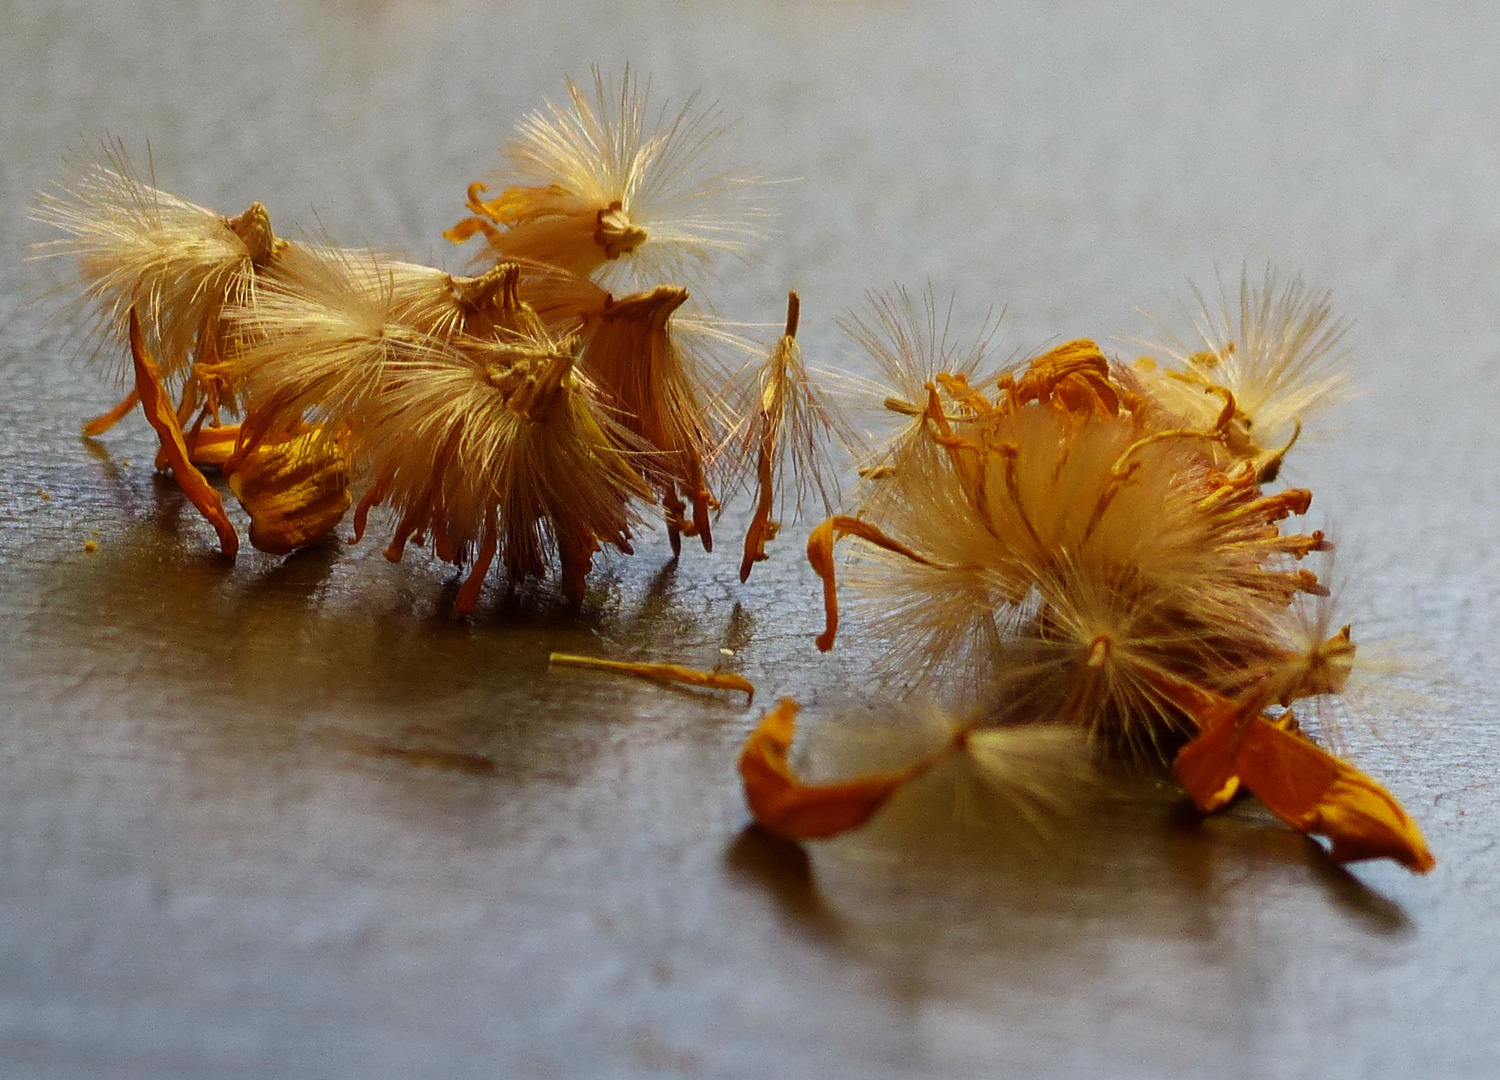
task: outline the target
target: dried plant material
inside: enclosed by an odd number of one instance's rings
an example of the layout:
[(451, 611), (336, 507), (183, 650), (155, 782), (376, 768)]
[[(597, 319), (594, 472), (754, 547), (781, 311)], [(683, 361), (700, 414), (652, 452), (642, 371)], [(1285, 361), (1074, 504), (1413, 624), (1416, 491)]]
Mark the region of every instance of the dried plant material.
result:
[(1216, 477), (1201, 448), (1220, 439), (1222, 430), (1154, 429), (1123, 405), (1127, 394), (1110, 382), (1107, 365), (1090, 343), (1078, 343), (1040, 356), (1020, 379), (1004, 382), (993, 400), (956, 380), (932, 387), (928, 407), (930, 437), (943, 453), (913, 465), (872, 528), (888, 541), (879, 548), (900, 557), (900, 569), (886, 560), (869, 585), (882, 625), (898, 643), (894, 661), (910, 670), (969, 679), (970, 691), (1004, 702), (1016, 714), (1075, 718), (1112, 749), (1145, 760), (1159, 760), (1190, 731), (1157, 706), (1146, 671), (1161, 666), (1233, 678), (1241, 668), (1211, 658), (1265, 655), (1280, 614), (1298, 591), (1317, 587), (1316, 579), (1282, 563), (1320, 545), (1320, 538), (1281, 535), (1270, 525), (1306, 504), (1305, 491), (1263, 497), (1250, 475)]
[[(968, 764), (968, 773), (982, 786), (986, 803), (997, 803), (1010, 820), (1021, 822), (1040, 834), (1053, 820), (1076, 809), (1099, 785), (1086, 739), (1076, 726), (1039, 724), (1004, 728), (968, 727), (962, 742), (963, 754), (954, 757)], [(966, 811), (972, 815), (994, 813), (993, 808), (977, 809), (971, 804)]]
[(1189, 424), (1205, 424), (1214, 406), (1204, 390), (1220, 388), (1233, 396), (1237, 409), (1223, 449), (1238, 459), (1259, 458), (1273, 470), (1306, 417), (1347, 395), (1347, 378), (1342, 368), (1348, 356), (1339, 348), (1347, 326), (1332, 313), (1329, 293), (1312, 290), (1298, 277), (1283, 283), (1269, 268), (1258, 286), (1242, 270), (1237, 296), (1230, 296), (1221, 281), (1217, 305), (1196, 291), (1199, 308), (1190, 338), (1167, 329), (1164, 342), (1153, 349), (1166, 365), (1148, 356), (1138, 361), (1134, 369), (1153, 401)]
[(551, 551), (561, 564), (563, 594), (575, 604), (583, 600), (585, 579), (595, 552), (606, 542), (627, 553), (635, 514), (631, 502), (651, 496), (633, 463), (629, 437), (603, 412), (592, 384), (576, 371), (576, 338), (557, 342), (523, 305), (506, 315), (517, 327), (501, 339), (487, 342), (465, 337), (386, 359), (387, 388), (363, 408), (360, 433), (368, 466), (376, 480), (355, 521), (359, 530), (369, 506), (388, 501), (401, 515), (387, 558), (400, 559), (407, 543), (430, 533), (438, 557), (458, 564), (473, 561), (454, 607), (462, 613), (472, 610), (489, 561), (498, 556), (512, 580), (544, 575)]
[(904, 766), (861, 773), (846, 779), (811, 785), (799, 778), (788, 762), (799, 706), (790, 699), (783, 699), (766, 714), (747, 740), (738, 763), (747, 802), (757, 823), (775, 834), (794, 840), (826, 839), (864, 826), (905, 784), (945, 763), (959, 766), (952, 779), (967, 785), (954, 790), (967, 802), (963, 813), (974, 814), (976, 800), (983, 798), (989, 813), (999, 812), (1013, 824), (1039, 832), (1047, 822), (1077, 803), (1079, 794), (1094, 785), (1086, 745), (1076, 729), (1054, 726), (987, 730), (937, 714), (942, 736), (937, 746), (915, 756)]
[(341, 484), (348, 467), (324, 454), (318, 484), (308, 487), (305, 460), (295, 467), (305, 475), (291, 479), (286, 450), (295, 445), (300, 459), (309, 441), (299, 416), (276, 427), (253, 415), (246, 426), (221, 424), (221, 411), (239, 412), (242, 387), (227, 358), (244, 346), (234, 314), (249, 304), (260, 279), (297, 272), (289, 264), (307, 265), (312, 256), (274, 234), (265, 208), (258, 202), (237, 217), (226, 217), (156, 189), (137, 178), (119, 146), (106, 149), (106, 160), (91, 167), (77, 187), (41, 197), (34, 216), (69, 233), (69, 238), (42, 245), (45, 254), (78, 256), (85, 285), (81, 300), (97, 309), (97, 333), (104, 345), (112, 338), (129, 340), (137, 384), (117, 407), (83, 425), (85, 435), (103, 434), (139, 401), (161, 442), (156, 466), (168, 469), (220, 535), (221, 549), (232, 556), (238, 544), (217, 494), (196, 466), (215, 466), (228, 475), (267, 437), (282, 444), (279, 452), (256, 462), (236, 487), (252, 516), (251, 543), (279, 554), (315, 540), (331, 530), (349, 500)]
[(248, 454), (234, 454), (235, 435), (218, 436), (221, 428), (183, 432), (142, 336), (138, 320), (131, 314), (128, 334), (137, 374), (137, 396), (160, 441), (162, 458), (191, 502), (216, 529), (224, 555), (234, 559), (238, 551), (238, 536), (224, 511), (218, 492), (210, 485), (197, 466), (205, 462), (221, 467), (241, 504), (251, 515), (251, 543), (260, 550), (281, 555), (318, 541), (332, 532), (351, 502), (347, 487), (348, 462), (342, 448), (314, 429), (273, 442), (259, 444)]
[(330, 438), (320, 429), (312, 429), (278, 441), (262, 441), (241, 458), (228, 474), (228, 485), (251, 518), (250, 539), (257, 550), (283, 556), (330, 536), (353, 501), (348, 489), (349, 463), (343, 440)]
[[(266, 209), (258, 202), (231, 218), (163, 192), (138, 178), (120, 145), (105, 147), (104, 160), (89, 166), (75, 185), (40, 195), (31, 216), (66, 233), (67, 238), (38, 245), (41, 255), (78, 257), (83, 287), (80, 302), (96, 309), (95, 335), (100, 347), (127, 341), (129, 313), (133, 310), (142, 323), (142, 339), (157, 359), (164, 388), (186, 393), (194, 363), (216, 361), (224, 343), (221, 313), (226, 304), (242, 301), (254, 273), (271, 265), (287, 246), (273, 234)], [(84, 426), (86, 434), (100, 435), (129, 411), (129, 399)]]
[(582, 332), (590, 325), (597, 322), (614, 302), (613, 294), (594, 280), (542, 264), (519, 261), (513, 264), (499, 264), (517, 266), (520, 276), (519, 295), (554, 334), (561, 335)]
[(702, 358), (683, 348), (671, 325), (673, 313), (687, 300), (687, 290), (663, 285), (650, 291), (611, 301), (587, 329), (581, 364), (617, 411), (620, 424), (656, 451), (644, 464), (666, 512), (669, 537), (674, 555), (680, 552), (680, 536), (698, 536), (707, 552), (712, 550), (711, 511), (719, 505), (709, 486), (707, 474), (718, 442), (699, 388), (705, 383)]
[(433, 336), (400, 320), (393, 276), (385, 274), (386, 263), (374, 255), (321, 246), (301, 246), (284, 260), (280, 274), (263, 276), (243, 304), (228, 308), (227, 316), (235, 328), (238, 347), (211, 371), (239, 389), (246, 416), (240, 445), (249, 446), (309, 423), (337, 428), (355, 426), (367, 405), (390, 387), (386, 369), (392, 359), (418, 354), (431, 346)]
[(1322, 750), (1298, 731), (1290, 711), (1273, 719), (1264, 714), (1269, 689), (1261, 689), (1236, 702), (1181, 685), (1167, 688), (1169, 696), (1193, 715), (1201, 733), (1178, 752), (1173, 772), (1199, 807), (1208, 813), (1226, 804), (1242, 784), (1281, 820), (1297, 831), (1328, 837), (1331, 857), (1340, 862), (1387, 857), (1420, 874), (1436, 866), (1418, 826), (1388, 791), (1361, 771)]
[(790, 699), (783, 699), (766, 714), (746, 742), (739, 759), (738, 767), (748, 804), (758, 825), (775, 834), (793, 840), (823, 839), (854, 829), (866, 823), (904, 783), (932, 766), (935, 759), (923, 759), (903, 769), (826, 784), (805, 784), (792, 770), (788, 758), (794, 735), (799, 705)]
[(815, 490), (828, 513), (838, 501), (838, 488), (827, 452), (830, 434), (849, 447), (856, 441), (843, 418), (818, 387), (805, 365), (796, 339), (801, 303), (795, 291), (789, 295), (785, 332), (763, 365), (747, 369), (748, 377), (733, 395), (741, 399), (734, 410), (742, 420), (730, 438), (738, 462), (727, 469), (731, 474), (748, 469), (753, 461), (755, 508), (745, 541), (739, 579), (746, 582), (755, 563), (767, 559), (766, 544), (777, 537), (783, 521), (795, 520), (807, 495)]
[(857, 499), (862, 512), (873, 512), (891, 485), (884, 483), (904, 470), (909, 456), (934, 453), (933, 443), (925, 436), (927, 387), (941, 373), (979, 386), (993, 381), (997, 373), (987, 354), (998, 323), (986, 322), (972, 342), (961, 344), (956, 340), (952, 325), (952, 300), (940, 313), (935, 293), (930, 286), (921, 295), (920, 303), (904, 288), (868, 294), (866, 310), (839, 320), (839, 325), (861, 349), (860, 356), (873, 368), (872, 377), (855, 380), (863, 396), (872, 400), (874, 418), (887, 430), (864, 455), (859, 471), (864, 484)]
[(1392, 794), (1367, 775), (1279, 725), (1258, 717), (1246, 732), (1236, 757), (1236, 773), (1245, 785), (1271, 812), (1296, 831), (1327, 837), (1331, 843), (1330, 856), (1339, 863), (1388, 857), (1416, 873), (1426, 873), (1437, 865), (1417, 825)]
[(939, 568), (924, 556), (888, 536), (877, 527), (857, 517), (834, 515), (810, 531), (807, 548), (809, 562), (822, 581), (824, 587), (825, 629), (816, 640), (817, 648), (824, 653), (832, 649), (838, 631), (839, 613), (834, 551), (837, 540), (846, 535), (857, 535), (878, 548), (900, 556), (914, 563)]
[(224, 367), (244, 389), (248, 415), (239, 454), (268, 436), (311, 422), (349, 433), (368, 472), (376, 478), (356, 516), (356, 536), (363, 534), (371, 507), (389, 501), (402, 515), (387, 556), (399, 560), (407, 543), (431, 532), (438, 557), (472, 569), (455, 602), (458, 612), (472, 612), (487, 567), (498, 555), (513, 578), (542, 574), (553, 547), (562, 563), (564, 595), (579, 602), (591, 557), (602, 541), (629, 550), (630, 500), (648, 494), (608, 421), (597, 416), (590, 389), (573, 375), (573, 342), (556, 342), (517, 296), (519, 268), (507, 264), (475, 279), (455, 278), (362, 253), (307, 248), (278, 278), (260, 284), (252, 306), (234, 313), (247, 345)]
[(739, 674), (719, 671), (706, 671), (674, 664), (619, 661), (587, 656), (554, 652), (549, 655), (549, 663), (554, 665), (595, 669), (620, 673), (655, 682), (680, 684), (711, 689), (738, 691), (747, 693), (747, 704), (753, 703), (755, 687), (749, 680)]
[[(1191, 411), (1154, 398), (1156, 384), (1114, 367), (1091, 340), (1063, 343), (984, 388), (963, 372), (934, 372), (899, 463), (857, 516), (834, 516), (812, 532), (808, 558), (824, 582), (827, 623), (818, 647), (831, 647), (839, 622), (832, 549), (840, 536), (857, 537), (860, 559), (850, 579), (883, 640), (889, 675), (980, 705), (986, 729), (1058, 724), (1082, 730), (1104, 759), (1159, 769), (1176, 760), (1178, 776), (1204, 808), (1223, 804), (1244, 784), (1292, 827), (1329, 836), (1335, 859), (1387, 855), (1417, 870), (1431, 865), (1419, 833), (1382, 787), (1302, 739), (1276, 727), (1270, 706), (1340, 691), (1354, 660), (1352, 634), (1308, 636), (1298, 597), (1328, 595), (1317, 575), (1297, 563), (1329, 546), (1322, 533), (1282, 532), (1282, 521), (1307, 511), (1312, 493), (1301, 489), (1266, 492), (1284, 452), (1247, 448), (1245, 414), (1229, 386), (1203, 383)], [(1251, 293), (1245, 301), (1256, 364), (1241, 369), (1239, 384), (1260, 390), (1258, 381), (1299, 380), (1327, 350), (1326, 308), (1309, 309), (1305, 293), (1295, 290), (1276, 299)], [(1310, 399), (1294, 386), (1262, 416)], [(1274, 329), (1276, 320), (1295, 316), (1300, 329)]]
[[(77, 184), (40, 198), (35, 215), (68, 235), (42, 250), (81, 258), (85, 304), (95, 307), (102, 337), (124, 339), (124, 312), (134, 305), (146, 345), (164, 358), (158, 381), (175, 396), (177, 440), (165, 436), (157, 467), (193, 465), (220, 469), (252, 515), (251, 542), (278, 554), (326, 536), (349, 502), (345, 478), (367, 483), (353, 517), (358, 540), (376, 506), (390, 505), (399, 517), (387, 554), (393, 559), (429, 538), (438, 557), (469, 568), (455, 607), (472, 611), (488, 567), (498, 561), (513, 582), (560, 565), (564, 596), (581, 602), (594, 554), (607, 545), (628, 553), (639, 501), (661, 503), (675, 554), (685, 533), (710, 549), (725, 435), (735, 424), (723, 411), (725, 378), (713, 352), (736, 338), (715, 318), (673, 318), (688, 295), (679, 285), (657, 285), (617, 299), (602, 283), (627, 262), (635, 275), (703, 270), (715, 254), (741, 251), (756, 213), (745, 186), (713, 165), (723, 127), (716, 107), (650, 114), (644, 87), (627, 77), (614, 87), (596, 72), (592, 95), (569, 82), (570, 102), (528, 116), (510, 150), (515, 183), (487, 202), (471, 189), (472, 218), (456, 227), (454, 239), (484, 233), (494, 259), (471, 278), (322, 240), (294, 243), (276, 236), (260, 203), (231, 219), (140, 182), (117, 146)], [(138, 400), (135, 393), (85, 427), (93, 435), (106, 430)]]
[(136, 385), (143, 411), (158, 436), (162, 450), (178, 484), (188, 498), (217, 532), (222, 553), (232, 560), (238, 551), (238, 536), (225, 514), (219, 494), (207, 481), (191, 460), (176, 413), (168, 398), (158, 369), (146, 346), (138, 317), (132, 308), (127, 318), (129, 345), (135, 367)]
[(196, 422), (193, 427), (184, 432), (185, 442), (194, 465), (215, 467), (222, 470), (234, 456), (239, 441), (240, 424), (208, 426)]
[(717, 253), (740, 253), (757, 232), (753, 220), (762, 214), (752, 199), (753, 185), (715, 169), (716, 146), (726, 129), (718, 107), (698, 108), (694, 97), (674, 116), (663, 110), (653, 118), (647, 103), (649, 85), (642, 86), (628, 74), (615, 86), (595, 68), (592, 95), (569, 79), (567, 104), (550, 103), (524, 119), (506, 153), (516, 182), (487, 201), (488, 185), (475, 182), (468, 191), (470, 215), (445, 234), (457, 243), (482, 234), (494, 260), (545, 263), (584, 278), (612, 268), (617, 259), (632, 262), (636, 282), (701, 273)]

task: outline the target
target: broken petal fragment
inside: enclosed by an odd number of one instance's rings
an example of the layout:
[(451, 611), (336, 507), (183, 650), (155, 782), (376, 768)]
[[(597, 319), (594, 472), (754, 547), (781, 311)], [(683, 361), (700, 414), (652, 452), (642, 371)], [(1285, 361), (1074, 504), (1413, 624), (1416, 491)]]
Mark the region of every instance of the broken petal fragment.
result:
[(748, 805), (757, 823), (767, 831), (792, 840), (825, 839), (864, 825), (904, 783), (928, 769), (938, 758), (934, 754), (903, 769), (825, 784), (805, 784), (794, 774), (788, 761), (799, 705), (790, 699), (782, 699), (768, 712), (746, 742), (738, 763)]
[(1331, 857), (1340, 862), (1388, 857), (1415, 872), (1426, 873), (1436, 864), (1417, 825), (1389, 791), (1361, 771), (1331, 755), (1303, 737), (1258, 717), (1245, 735), (1236, 758), (1236, 770), (1241, 780), (1277, 817), (1298, 831), (1325, 836), (1331, 841)]
[(673, 664), (628, 662), (564, 653), (551, 653), (549, 663), (565, 666), (592, 668), (622, 673), (656, 682), (677, 683), (713, 689), (744, 691), (752, 703), (755, 691), (754, 685), (743, 676), (733, 673), (701, 670)]

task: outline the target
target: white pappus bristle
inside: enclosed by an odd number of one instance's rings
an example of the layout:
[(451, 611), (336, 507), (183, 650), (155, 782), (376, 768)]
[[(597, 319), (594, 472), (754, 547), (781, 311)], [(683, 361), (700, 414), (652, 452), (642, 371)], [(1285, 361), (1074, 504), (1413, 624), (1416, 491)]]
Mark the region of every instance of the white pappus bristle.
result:
[(488, 203), (477, 198), (484, 185), (471, 190), (469, 206), (476, 214), (449, 234), (459, 240), (482, 231), (495, 257), (545, 262), (586, 277), (599, 272), (610, 278), (624, 264), (638, 286), (664, 279), (700, 276), (719, 253), (743, 254), (747, 242), (760, 234), (755, 219), (765, 216), (755, 197), (755, 183), (719, 169), (715, 163), (726, 126), (718, 106), (700, 108), (694, 96), (675, 115), (664, 109), (654, 115), (648, 105), (649, 86), (642, 86), (627, 72), (617, 84), (595, 69), (592, 94), (569, 79), (567, 104), (550, 103), (523, 119), (507, 154), (516, 183)]

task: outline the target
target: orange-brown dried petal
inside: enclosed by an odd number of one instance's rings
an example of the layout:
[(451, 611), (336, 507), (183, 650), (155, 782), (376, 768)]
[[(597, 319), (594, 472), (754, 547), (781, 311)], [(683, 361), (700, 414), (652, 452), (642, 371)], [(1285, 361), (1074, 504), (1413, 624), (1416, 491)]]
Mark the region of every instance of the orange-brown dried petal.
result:
[(825, 784), (805, 784), (793, 773), (787, 756), (794, 737), (798, 705), (790, 699), (783, 699), (769, 711), (749, 737), (737, 762), (748, 805), (757, 823), (766, 830), (792, 840), (825, 839), (864, 825), (904, 783), (929, 768), (934, 758), (925, 758), (904, 769)]
[(565, 666), (589, 668), (620, 673), (656, 682), (677, 683), (711, 689), (719, 689), (745, 692), (752, 703), (755, 691), (754, 685), (742, 675), (729, 672), (705, 671), (674, 664), (619, 661), (602, 658), (553, 652), (549, 657), (549, 663)]
[(159, 368), (147, 350), (136, 311), (132, 306), (129, 319), (129, 339), (136, 379), (136, 386), (143, 412), (158, 436), (165, 461), (171, 468), (179, 487), (216, 531), (223, 554), (232, 559), (238, 554), (238, 537), (224, 510), (218, 493), (191, 461), (177, 414), (161, 382)]
[(262, 442), (240, 459), (227, 478), (231, 489), (251, 518), (250, 541), (258, 550), (281, 556), (321, 540), (335, 529), (352, 502), (348, 489), (348, 464), (343, 448), (321, 431), (311, 430), (290, 439)]
[(1325, 836), (1331, 841), (1331, 857), (1340, 862), (1386, 857), (1422, 874), (1436, 866), (1419, 828), (1394, 796), (1375, 780), (1298, 735), (1262, 718), (1255, 721), (1246, 733), (1237, 756), (1236, 770), (1243, 783), (1272, 813), (1297, 831)]

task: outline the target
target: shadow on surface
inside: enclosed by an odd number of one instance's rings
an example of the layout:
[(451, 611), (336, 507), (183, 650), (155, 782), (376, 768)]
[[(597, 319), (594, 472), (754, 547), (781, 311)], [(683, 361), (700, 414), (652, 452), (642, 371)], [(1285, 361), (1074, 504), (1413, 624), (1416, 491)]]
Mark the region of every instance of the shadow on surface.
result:
[(557, 731), (621, 719), (621, 679), (563, 680), (548, 675), (547, 658), (551, 651), (600, 653), (604, 627), (624, 626), (635, 651), (670, 655), (683, 632), (706, 636), (700, 621), (677, 605), (672, 565), (657, 574), (638, 610), (624, 614), (622, 595), (636, 590), (616, 572), (580, 611), (561, 599), (552, 582), (489, 589), (476, 616), (464, 619), (450, 613), (458, 576), (417, 549), (402, 564), (390, 565), (375, 546), (352, 548), (338, 538), (280, 559), (245, 548), (237, 562), (225, 559), (175, 483), (150, 473), (150, 462), (119, 468), (106, 449), (91, 443), (88, 450), (129, 519), (111, 526), (87, 549), (62, 516), (46, 521), (36, 558), (9, 574), (1, 607), (14, 616), (0, 631), (12, 680), (11, 697), (32, 713), (70, 713), (101, 724), (145, 716), (138, 733), (145, 741), (216, 738), (233, 754), (286, 750), (301, 745), (343, 757), (406, 763), (488, 776), (572, 776), (586, 767), (588, 739), (575, 738), (565, 760), (554, 760)]
[(903, 808), (893, 799), (894, 820), (876, 819), (866, 831), (804, 848), (748, 827), (731, 841), (723, 861), (732, 877), (762, 890), (786, 924), (811, 943), (877, 971), (897, 999), (925, 999), (972, 985), (982, 965), (986, 978), (1029, 985), (1092, 978), (1111, 951), (1141, 943), (1147, 955), (1132, 962), (1168, 967), (1177, 960), (1152, 955), (1150, 941), (1172, 941), (1200, 951), (1235, 955), (1252, 983), (1256, 966), (1274, 969), (1291, 943), (1247, 948), (1244, 938), (1256, 938), (1259, 915), (1291, 890), (1320, 896), (1353, 930), (1381, 937), (1404, 936), (1415, 929), (1402, 907), (1329, 859), (1322, 846), (1285, 828), (1254, 806), (1203, 820), (1163, 785), (1119, 785), (1087, 810), (1055, 823), (1041, 844), (932, 813), (933, 792)]
[(725, 850), (723, 864), (734, 880), (746, 882), (770, 898), (788, 926), (828, 946), (836, 945), (841, 935), (841, 920), (826, 906), (814, 876), (812, 861), (802, 845), (774, 836), (753, 823), (743, 827)]

